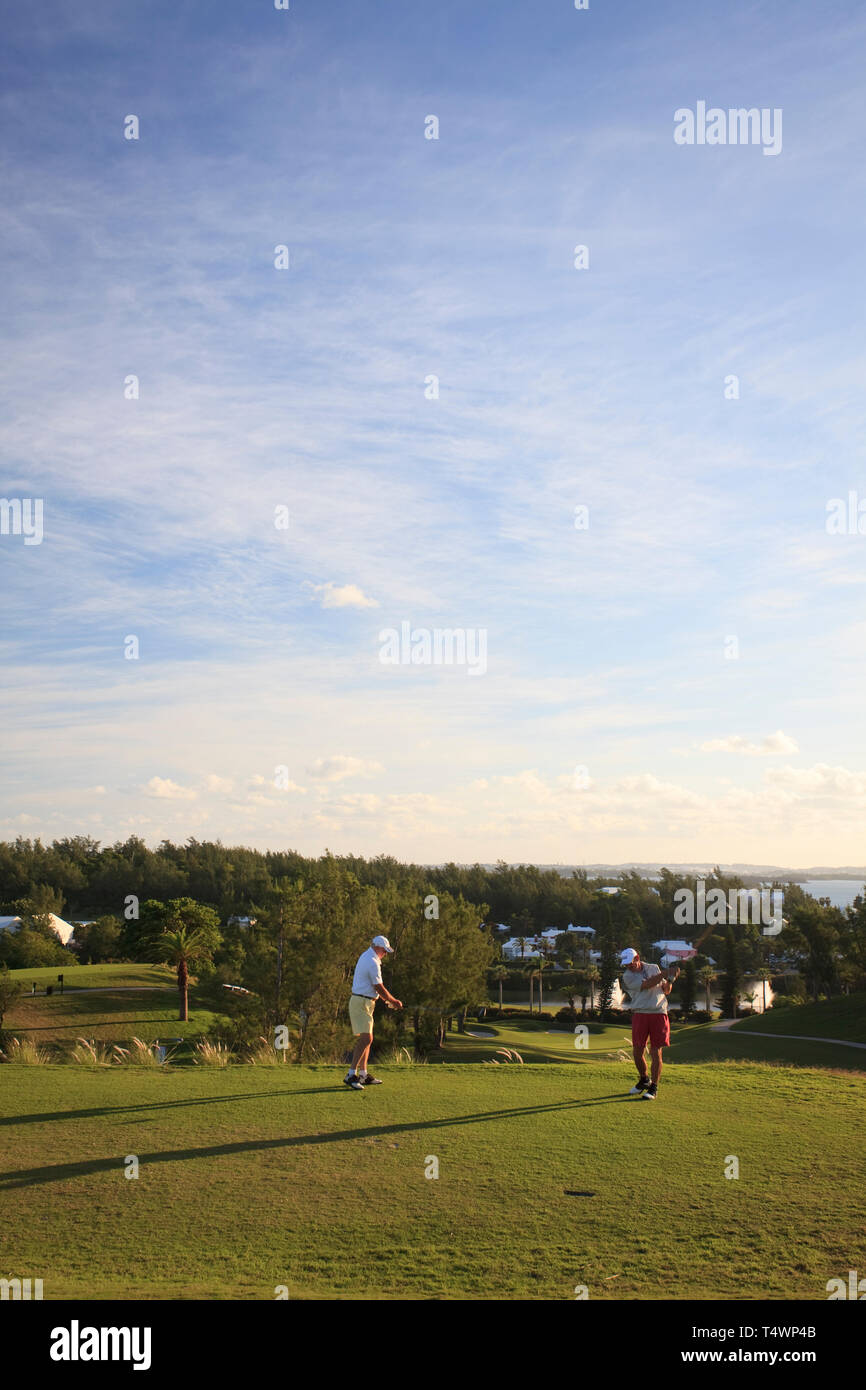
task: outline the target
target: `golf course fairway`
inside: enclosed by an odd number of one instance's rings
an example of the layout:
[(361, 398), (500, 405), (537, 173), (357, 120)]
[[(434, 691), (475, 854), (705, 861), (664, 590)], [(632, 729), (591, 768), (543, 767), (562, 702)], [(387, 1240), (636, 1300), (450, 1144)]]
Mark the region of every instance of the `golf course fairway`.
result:
[(580, 1286), (594, 1299), (826, 1299), (826, 1281), (866, 1265), (862, 1188), (866, 1075), (742, 1061), (678, 1065), (667, 1070), (656, 1103), (628, 1099), (632, 1065), (601, 1060), (582, 1066), (449, 1064), (376, 1067), (385, 1084), (356, 1093), (343, 1088), (341, 1067), (121, 1068), (4, 1065), (0, 1070), (0, 1216), (4, 1265), (43, 1278), (45, 1298), (169, 1299), (574, 1299)]

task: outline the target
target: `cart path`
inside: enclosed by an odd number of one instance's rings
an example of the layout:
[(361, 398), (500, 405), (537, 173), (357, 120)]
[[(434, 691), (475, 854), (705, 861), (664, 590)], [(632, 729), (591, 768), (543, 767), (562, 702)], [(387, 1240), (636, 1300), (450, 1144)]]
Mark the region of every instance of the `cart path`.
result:
[[(857, 1049), (866, 1050), (866, 1043), (825, 1037), (819, 1037), (807, 1035), (792, 1035), (766, 1031), (738, 1029), (735, 1035), (756, 1036), (769, 1040), (776, 1038), (792, 1040), (809, 1041), (851, 1047)], [(711, 1026), (711, 1031), (728, 1031), (737, 1020), (726, 1020)]]

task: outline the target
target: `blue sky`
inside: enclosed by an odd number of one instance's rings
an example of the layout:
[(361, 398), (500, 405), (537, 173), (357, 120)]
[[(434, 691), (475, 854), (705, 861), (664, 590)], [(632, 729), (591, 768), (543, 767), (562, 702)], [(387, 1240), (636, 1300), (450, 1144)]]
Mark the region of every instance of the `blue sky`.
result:
[[(721, 11), (668, 3), (404, 3), (195, 4), (47, 6), (11, 14), (3, 76), (3, 319), (2, 497), (44, 498), (43, 544), (2, 534), (4, 731), (1, 834), (174, 837), (443, 859), (746, 861), (798, 865), (863, 863), (866, 773), (863, 721), (866, 534), (828, 535), (827, 502), (866, 492), (863, 458), (863, 70), (866, 18), (858, 4), (732, 4)], [(708, 105), (782, 109), (783, 147), (675, 145), (674, 111)], [(379, 632), (407, 621), (415, 628), (487, 631), (487, 670), (381, 664)], [(140, 139), (123, 139), (126, 115), (139, 116)], [(274, 269), (274, 247), (289, 246), (290, 269)], [(123, 398), (127, 375), (139, 376), (140, 399)], [(139, 637), (139, 660), (123, 659), (128, 634)], [(589, 246), (589, 269), (574, 269), (577, 244)], [(578, 504), (589, 507), (589, 529), (574, 529)], [(427, 116), (439, 118), (439, 140), (424, 139)]]

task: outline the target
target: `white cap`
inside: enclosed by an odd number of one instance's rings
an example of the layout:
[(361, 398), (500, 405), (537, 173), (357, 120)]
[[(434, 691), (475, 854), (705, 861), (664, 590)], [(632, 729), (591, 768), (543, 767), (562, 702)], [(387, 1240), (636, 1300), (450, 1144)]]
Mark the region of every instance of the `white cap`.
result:
[(372, 939), (372, 946), (384, 949), (389, 953), (393, 953), (393, 949), (385, 936), (379, 935)]
[(638, 955), (637, 951), (632, 948), (626, 948), (621, 952), (620, 959), (620, 964), (624, 966), (630, 965), (637, 957)]

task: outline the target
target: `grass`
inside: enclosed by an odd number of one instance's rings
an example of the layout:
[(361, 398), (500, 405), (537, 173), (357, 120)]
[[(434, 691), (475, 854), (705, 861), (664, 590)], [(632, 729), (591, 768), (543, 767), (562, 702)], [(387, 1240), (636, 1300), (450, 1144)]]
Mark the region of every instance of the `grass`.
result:
[(784, 1033), (833, 1038), (866, 1043), (866, 993), (861, 992), (817, 1002), (769, 1010), (766, 1014), (743, 1020), (732, 1026), (734, 1030), (754, 1030), (765, 1034)]
[[(592, 1299), (824, 1299), (827, 1279), (866, 1265), (861, 1183), (866, 1147), (862, 1118), (866, 1076), (751, 1064), (672, 1066), (656, 1104), (624, 1100), (633, 1068), (597, 1059), (580, 1065), (383, 1067), (385, 1086), (358, 1093), (342, 1088), (339, 1067), (113, 1070), (62, 1066), (1, 1068), (0, 1219), (4, 1233), (4, 1270), (43, 1278), (45, 1298), (195, 1298), (271, 1300), (281, 1284), (293, 1299), (573, 1299), (575, 1285), (586, 1284)], [(729, 1155), (740, 1158), (740, 1180), (723, 1177)], [(135, 1153), (141, 1176), (127, 1180), (123, 1163)], [(439, 1160), (439, 1179), (424, 1178), (432, 1155)]]
[[(171, 1043), (179, 1037), (189, 1044), (201, 1037), (218, 1017), (214, 1012), (198, 1006), (198, 991), (193, 983), (189, 990), (190, 1020), (182, 1024), (178, 1019), (178, 994), (174, 972), (165, 967), (150, 965), (109, 965), (64, 969), (64, 994), (56, 992), (51, 995), (23, 993), (8, 1007), (3, 1024), (5, 1033), (41, 1044), (52, 1043), (69, 1052), (81, 1035), (96, 1042), (128, 1044), (134, 1036), (148, 1043), (156, 1040)], [(32, 980), (42, 989), (49, 983), (56, 983), (57, 968), (10, 972), (28, 988)]]
[[(449, 1034), (446, 1048), (429, 1056), (430, 1063), (481, 1062), (494, 1058), (499, 1047), (515, 1048), (527, 1063), (596, 1064), (604, 1055), (613, 1059), (619, 1051), (631, 1055), (630, 1024), (603, 1025), (590, 1022), (586, 1049), (576, 1050), (572, 1031), (552, 1032), (558, 1025), (527, 1018), (469, 1023), (470, 1032), (488, 1031), (492, 1036), (484, 1040), (454, 1033)], [(827, 1068), (866, 1072), (866, 1055), (853, 1049), (778, 1038), (768, 1032), (766, 1037), (735, 1036), (733, 1029), (717, 1032), (707, 1023), (679, 1024), (673, 1021), (671, 1031), (671, 1046), (665, 1053), (665, 1063), (677, 1067), (680, 1063), (753, 1060), (795, 1066)], [(798, 1032), (799, 1028), (789, 1026), (781, 1031)], [(744, 1024), (751, 1024), (759, 1020), (749, 1019)], [(786, 1011), (789, 1020), (793, 1011)]]
[(12, 970), (9, 974), (29, 992), (31, 983), (35, 981), (40, 992), (47, 985), (52, 985), (58, 990), (57, 977), (60, 972), (64, 974), (64, 992), (76, 989), (133, 986), (154, 986), (177, 989), (175, 972), (165, 965), (121, 963), (123, 964), (84, 965), (79, 964)]

